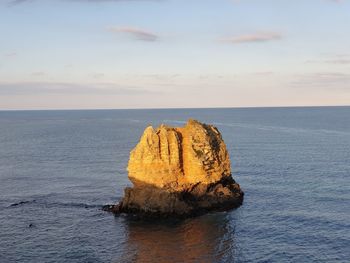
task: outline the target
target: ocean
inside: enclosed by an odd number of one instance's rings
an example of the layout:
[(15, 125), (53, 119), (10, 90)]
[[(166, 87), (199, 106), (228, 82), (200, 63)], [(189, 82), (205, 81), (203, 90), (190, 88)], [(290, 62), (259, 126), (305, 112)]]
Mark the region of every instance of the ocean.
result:
[[(9, 111), (0, 111), (0, 262), (161, 262), (350, 262), (350, 107), (301, 107), (295, 108), (176, 109), (142, 110)], [(116, 216), (101, 210), (102, 205), (114, 203), (122, 198), (124, 188), (130, 185), (126, 170), (130, 150), (136, 145), (145, 127), (149, 125), (157, 126), (161, 123), (178, 126), (184, 124), (189, 117), (217, 126), (221, 132), (231, 157), (233, 176), (245, 193), (244, 203), (240, 208), (227, 212), (212, 213), (202, 216), (179, 221), (174, 219), (146, 221), (134, 220), (124, 216)]]

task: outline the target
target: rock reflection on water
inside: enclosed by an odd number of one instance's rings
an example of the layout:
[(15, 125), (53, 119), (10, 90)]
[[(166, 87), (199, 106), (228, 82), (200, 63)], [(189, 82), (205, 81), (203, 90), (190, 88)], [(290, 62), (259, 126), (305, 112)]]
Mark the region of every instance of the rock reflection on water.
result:
[(209, 262), (233, 262), (235, 253), (234, 230), (234, 223), (229, 218), (229, 213), (219, 213), (215, 214), (211, 214), (196, 218), (188, 219), (181, 222), (160, 221), (146, 222), (126, 220), (128, 234), (126, 247), (127, 255), (124, 255), (122, 262)]

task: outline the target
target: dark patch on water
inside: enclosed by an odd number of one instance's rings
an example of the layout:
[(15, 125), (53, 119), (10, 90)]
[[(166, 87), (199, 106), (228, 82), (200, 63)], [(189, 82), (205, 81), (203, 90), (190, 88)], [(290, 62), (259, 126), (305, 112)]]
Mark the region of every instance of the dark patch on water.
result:
[(14, 207), (22, 205), (32, 203), (37, 201), (35, 200), (31, 200), (33, 201), (19, 201), (21, 202), (11, 204), (9, 207)]

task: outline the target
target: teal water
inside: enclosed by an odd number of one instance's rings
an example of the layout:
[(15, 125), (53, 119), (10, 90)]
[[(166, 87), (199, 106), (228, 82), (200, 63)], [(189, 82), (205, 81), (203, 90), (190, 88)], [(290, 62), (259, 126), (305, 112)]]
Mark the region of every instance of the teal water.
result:
[[(314, 108), (195, 109), (141, 110), (41, 111), (0, 111), (0, 262), (269, 262), (350, 262), (350, 107), (320, 107)], [(134, 147), (146, 126), (159, 124), (182, 125), (189, 117), (216, 125), (222, 133), (231, 157), (233, 177), (239, 182), (245, 193), (244, 206), (231, 212), (215, 213), (178, 222), (173, 220), (147, 222), (133, 221), (123, 216), (117, 217), (100, 210), (102, 205), (118, 201), (122, 197), (124, 188), (130, 184), (127, 178), (126, 167), (130, 150)]]

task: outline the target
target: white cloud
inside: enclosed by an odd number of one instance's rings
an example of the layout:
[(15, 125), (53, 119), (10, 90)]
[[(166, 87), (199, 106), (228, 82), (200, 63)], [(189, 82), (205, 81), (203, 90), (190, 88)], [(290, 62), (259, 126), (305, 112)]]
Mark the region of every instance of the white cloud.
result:
[(110, 31), (114, 33), (121, 33), (129, 36), (137, 40), (144, 41), (148, 41), (152, 42), (158, 40), (159, 37), (155, 34), (151, 32), (139, 28), (131, 27), (119, 27), (113, 26), (115, 27), (110, 27), (109, 30)]
[(69, 83), (61, 82), (14, 82), (12, 83), (0, 82), (0, 96), (11, 95), (28, 95), (51, 94), (65, 94), (69, 95), (76, 94), (89, 94), (112, 95), (140, 95), (144, 94), (157, 93), (157, 92), (149, 90), (136, 87), (122, 87), (116, 84), (112, 83), (86, 84)]
[(221, 40), (222, 42), (238, 44), (239, 43), (243, 43), (260, 42), (264, 42), (282, 39), (282, 35), (280, 33), (276, 32), (255, 32), (257, 33), (239, 35), (230, 37), (222, 38)]

